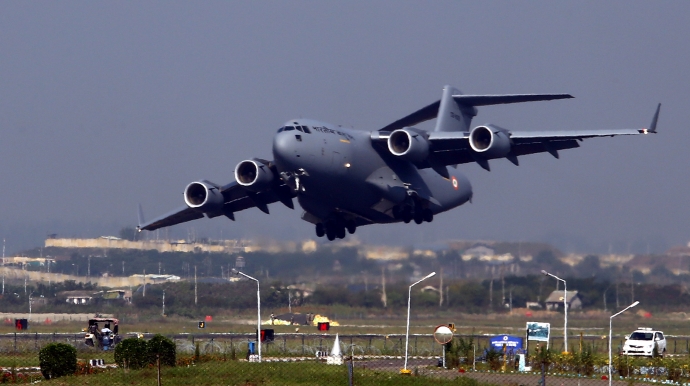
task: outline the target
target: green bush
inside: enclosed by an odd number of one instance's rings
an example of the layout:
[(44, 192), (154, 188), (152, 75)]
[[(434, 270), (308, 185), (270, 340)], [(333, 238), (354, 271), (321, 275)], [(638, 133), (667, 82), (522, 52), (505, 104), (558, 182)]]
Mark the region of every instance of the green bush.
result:
[(135, 338), (129, 338), (121, 341), (115, 348), (115, 352), (114, 357), (117, 364), (120, 368), (139, 369), (148, 365), (149, 362), (148, 357), (148, 346), (146, 340)]
[(455, 339), (452, 339), (451, 341), (445, 344), (445, 348), (446, 364), (447, 368), (453, 368), (458, 367), (460, 363), (458, 351), (458, 346), (455, 342)]
[(489, 346), (489, 347), (486, 351), (486, 361), (489, 365), (490, 369), (494, 371), (498, 371), (501, 367), (501, 361), (502, 353), (494, 348), (493, 346)]
[(458, 342), (457, 348), (458, 352), (458, 355), (464, 357), (466, 365), (472, 364), (474, 361), (475, 350), (474, 335), (474, 330), (472, 336), (467, 339), (462, 338), (464, 337), (459, 337)]
[(149, 363), (155, 364), (158, 357), (160, 358), (160, 365), (175, 366), (176, 362), (176, 345), (172, 340), (161, 335), (157, 334), (147, 343), (148, 349)]
[(548, 371), (549, 367), (554, 361), (555, 357), (552, 351), (545, 345), (537, 345), (533, 359), (534, 362), (533, 367), (537, 368), (541, 368), (542, 364), (544, 367), (544, 371)]
[(572, 354), (575, 361), (576, 369), (578, 374), (582, 374), (588, 376), (592, 376), (594, 373), (594, 366), (595, 358), (590, 347), (587, 345), (585, 345), (580, 353), (576, 352)]
[(39, 352), (39, 361), (42, 375), (47, 379), (55, 378), (67, 375), (74, 374), (77, 369), (77, 352), (75, 348), (69, 344), (59, 343), (51, 343), (42, 348)]

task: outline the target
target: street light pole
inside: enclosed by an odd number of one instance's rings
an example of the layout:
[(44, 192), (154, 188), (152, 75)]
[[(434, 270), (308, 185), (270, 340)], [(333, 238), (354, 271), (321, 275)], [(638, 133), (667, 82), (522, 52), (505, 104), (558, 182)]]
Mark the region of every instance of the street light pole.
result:
[(639, 301), (636, 301), (624, 309), (615, 314), (610, 317), (609, 336), (609, 348), (608, 352), (609, 356), (608, 367), (608, 376), (609, 386), (613, 385), (612, 384), (612, 319), (617, 316), (631, 308), (639, 304)]
[(565, 280), (558, 277), (542, 269), (542, 274), (552, 277), (564, 283), (564, 294), (563, 298), (564, 308), (564, 349), (566, 353), (568, 352), (567, 329), (567, 318), (568, 314), (567, 297), (567, 284)]
[(238, 274), (256, 282), (257, 284), (257, 338), (258, 356), (258, 360), (260, 363), (262, 359), (261, 352), (261, 328), (260, 305), (260, 289), (259, 280), (233, 268), (232, 273), (237, 275)]
[(410, 315), (411, 291), (412, 287), (417, 284), (429, 278), (433, 277), (437, 273), (433, 272), (409, 286), (408, 293), (407, 321), (406, 330), (405, 356), (404, 367), (403, 371), (402, 369), (400, 374), (409, 374), (409, 370), (407, 370), (408, 355), (409, 337)]

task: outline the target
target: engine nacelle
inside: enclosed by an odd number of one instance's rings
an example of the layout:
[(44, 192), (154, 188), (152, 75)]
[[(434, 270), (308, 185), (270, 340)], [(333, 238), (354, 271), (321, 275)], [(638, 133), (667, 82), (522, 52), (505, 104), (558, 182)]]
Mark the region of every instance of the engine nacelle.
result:
[(505, 157), (511, 151), (511, 142), (507, 131), (503, 129), (490, 125), (474, 127), (470, 132), (469, 141), (471, 147), (475, 152), (481, 154), (485, 159)]
[(204, 213), (212, 215), (217, 215), (222, 211), (224, 203), (224, 198), (218, 187), (205, 180), (203, 181), (189, 183), (184, 191), (184, 198), (185, 202), (190, 208), (194, 208)]
[(254, 192), (259, 192), (268, 189), (273, 183), (274, 176), (269, 166), (256, 160), (245, 160), (238, 164), (235, 169), (235, 178), (238, 183), (247, 189)]
[(394, 155), (415, 163), (425, 161), (429, 153), (429, 143), (425, 132), (411, 128), (404, 128), (393, 131), (388, 138), (388, 147), (390, 152)]

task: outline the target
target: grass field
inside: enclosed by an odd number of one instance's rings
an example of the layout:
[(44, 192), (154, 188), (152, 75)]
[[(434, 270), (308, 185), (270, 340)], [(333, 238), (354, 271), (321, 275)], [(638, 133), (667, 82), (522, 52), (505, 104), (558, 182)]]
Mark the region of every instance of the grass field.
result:
[[(322, 363), (267, 363), (259, 364), (243, 362), (206, 362), (187, 367), (162, 368), (161, 383), (167, 385), (241, 385), (245, 386), (258, 385), (272, 386), (277, 385), (345, 385), (348, 381), (347, 366), (329, 366)], [(89, 375), (65, 377), (41, 383), (52, 385), (157, 385), (157, 371), (153, 368), (134, 371), (126, 371), (119, 369), (112, 369)], [(428, 385), (431, 379), (427, 377), (401, 376), (397, 372), (387, 371), (357, 370), (354, 375), (356, 384), (362, 386), (373, 385), (391, 386)], [(433, 379), (433, 385), (455, 385), (476, 386), (488, 384), (465, 378), (451, 379)]]

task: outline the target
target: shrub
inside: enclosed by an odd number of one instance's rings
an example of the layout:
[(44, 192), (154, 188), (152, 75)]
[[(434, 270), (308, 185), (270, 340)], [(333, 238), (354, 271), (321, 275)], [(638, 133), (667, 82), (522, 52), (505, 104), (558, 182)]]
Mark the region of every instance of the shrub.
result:
[(501, 357), (502, 355), (500, 351), (496, 350), (493, 346), (489, 346), (489, 347), (486, 351), (486, 360), (489, 365), (490, 369), (494, 371), (498, 371), (501, 367)]
[(544, 345), (538, 345), (535, 351), (535, 355), (534, 360), (536, 363), (537, 369), (543, 365), (544, 371), (548, 371), (549, 367), (554, 361), (554, 355), (552, 351)]
[(149, 363), (156, 364), (157, 358), (160, 358), (160, 365), (175, 366), (176, 362), (176, 345), (172, 340), (161, 335), (157, 334), (147, 343), (148, 349)]
[(583, 374), (589, 376), (593, 375), (594, 371), (594, 363), (595, 359), (590, 347), (585, 346), (579, 354), (575, 353), (573, 354), (575, 358), (576, 362), (577, 370), (578, 374)]
[(674, 359), (667, 359), (665, 365), (666, 370), (667, 368), (667, 380), (674, 382), (680, 382), (683, 372), (679, 362)]
[(230, 358), (232, 360), (237, 360), (237, 356), (236, 349), (234, 345), (231, 345), (231, 349)]
[(148, 346), (146, 340), (135, 338), (129, 338), (123, 340), (116, 346), (114, 355), (115, 361), (120, 368), (139, 369), (144, 367), (149, 363), (148, 352)]
[(453, 368), (458, 367), (460, 363), (458, 351), (458, 345), (454, 343), (455, 339), (452, 339), (451, 341), (445, 344), (445, 348), (446, 364), (448, 368)]
[(459, 337), (457, 347), (458, 351), (458, 355), (465, 358), (465, 363), (470, 364), (474, 362), (474, 355), (475, 349), (474, 344), (474, 330), (473, 335), (466, 340), (462, 337)]
[(47, 380), (67, 375), (74, 374), (77, 369), (77, 352), (75, 348), (69, 344), (59, 343), (51, 343), (42, 348), (39, 352), (39, 359), (41, 371), (42, 374)]

